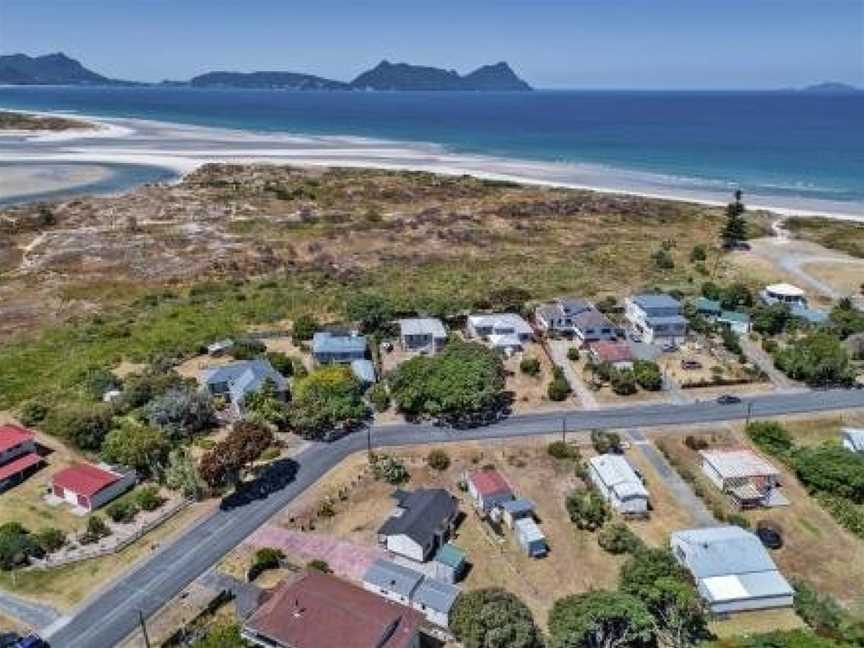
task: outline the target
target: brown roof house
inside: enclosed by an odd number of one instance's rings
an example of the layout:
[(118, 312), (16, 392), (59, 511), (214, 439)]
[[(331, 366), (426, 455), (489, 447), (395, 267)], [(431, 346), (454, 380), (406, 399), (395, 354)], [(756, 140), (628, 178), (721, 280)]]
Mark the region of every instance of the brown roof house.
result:
[(383, 598), (331, 575), (310, 571), (292, 580), (286, 580), (274, 590), (243, 627), (241, 633), (244, 639), (258, 646), (274, 648), (420, 648), (419, 627), (424, 620), (423, 614)]

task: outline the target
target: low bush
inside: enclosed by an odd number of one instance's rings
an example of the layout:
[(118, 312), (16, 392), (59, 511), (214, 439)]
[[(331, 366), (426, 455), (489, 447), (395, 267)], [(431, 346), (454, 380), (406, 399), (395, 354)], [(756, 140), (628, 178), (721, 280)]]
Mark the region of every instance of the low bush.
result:
[(370, 387), (367, 393), (367, 396), (373, 407), (376, 412), (383, 412), (390, 408), (390, 396), (385, 383), (380, 382)]
[(738, 513), (730, 513), (725, 516), (725, 522), (731, 525), (734, 525), (745, 529), (749, 529), (751, 525), (748, 519), (744, 516)]
[(281, 455), (281, 451), (279, 447), (271, 446), (264, 450), (261, 454), (259, 458), (262, 461), (271, 461), (280, 457)]
[(520, 363), (520, 371), (525, 374), (533, 377), (539, 375), (541, 367), (539, 359), (532, 357), (524, 357)]
[(97, 542), (101, 539), (111, 535), (112, 531), (103, 518), (97, 515), (91, 515), (88, 521), (86, 531), (80, 536), (79, 540), (82, 545), (91, 544)]
[(653, 362), (641, 360), (636, 360), (633, 366), (633, 370), (636, 381), (640, 387), (649, 391), (659, 391), (662, 387), (662, 375), (659, 366)]
[(451, 461), (449, 456), (443, 449), (432, 449), (429, 453), (426, 459), (428, 465), (435, 470), (440, 471), (445, 471), (450, 465)]
[(160, 495), (158, 487), (151, 485), (147, 485), (139, 488), (133, 493), (134, 501), (141, 510), (148, 511), (152, 511), (160, 507), (165, 499)]
[(18, 417), (22, 425), (30, 427), (39, 425), (45, 419), (49, 412), (48, 407), (42, 402), (35, 400), (30, 400), (23, 404), (18, 414)]
[(318, 322), (312, 317), (307, 315), (302, 315), (293, 320), (292, 337), (295, 344), (301, 341), (311, 340), (315, 332), (318, 330), (319, 326)]
[(331, 569), (329, 565), (325, 560), (319, 559), (313, 559), (307, 563), (307, 569), (321, 572), (326, 574), (331, 573)]
[(45, 553), (53, 553), (63, 547), (66, 543), (66, 536), (60, 529), (49, 527), (42, 530), (35, 534), (36, 540), (42, 548)]
[(602, 528), (598, 535), (598, 544), (606, 551), (614, 555), (625, 554), (634, 554), (645, 546), (642, 540), (632, 532), (626, 524), (620, 523), (613, 523)]
[(266, 358), (277, 372), (286, 377), (292, 376), (294, 372), (295, 360), (283, 352), (275, 351), (266, 353)]
[(127, 524), (133, 521), (139, 510), (138, 506), (129, 498), (121, 498), (108, 505), (105, 509), (105, 513), (113, 522)]
[(747, 425), (746, 431), (751, 440), (761, 449), (770, 454), (780, 457), (784, 457), (793, 449), (793, 439), (786, 429), (780, 424), (774, 421), (754, 421)]
[(581, 460), (581, 454), (578, 448), (569, 444), (564, 441), (555, 441), (547, 444), (547, 453), (554, 458), (561, 460)]
[(250, 566), (247, 572), (247, 579), (249, 582), (254, 581), (262, 572), (272, 569), (278, 569), (281, 565), (281, 563), (285, 556), (281, 550), (269, 547), (265, 547), (256, 551), (253, 558)]
[(708, 441), (703, 436), (691, 435), (686, 435), (684, 442), (687, 447), (694, 451), (699, 451), (707, 449), (709, 445)]
[(621, 439), (618, 433), (601, 430), (591, 430), (591, 441), (595, 451), (599, 454), (605, 454), (610, 452), (617, 453), (621, 453)]
[(259, 340), (252, 338), (240, 338), (235, 340), (233, 345), (229, 351), (230, 355), (237, 360), (250, 360), (260, 357), (266, 353), (266, 345)]
[(610, 515), (607, 505), (602, 496), (593, 489), (587, 489), (583, 490), (577, 489), (568, 494), (565, 501), (565, 505), (572, 522), (581, 530), (595, 531), (603, 526), (608, 519)]
[(553, 379), (549, 384), (547, 390), (548, 398), (553, 401), (564, 401), (571, 394), (572, 389), (561, 368), (556, 366), (553, 370)]
[(567, 355), (568, 359), (574, 362), (578, 361), (580, 358), (580, 350), (576, 347), (570, 347), (567, 351)]
[(637, 390), (636, 379), (633, 370), (628, 368), (620, 369), (612, 367), (609, 373), (609, 378), (612, 389), (614, 393), (624, 396), (634, 394)]
[(376, 479), (385, 481), (391, 484), (400, 484), (410, 479), (410, 475), (404, 463), (397, 458), (386, 454), (374, 455), (371, 461), (372, 472)]

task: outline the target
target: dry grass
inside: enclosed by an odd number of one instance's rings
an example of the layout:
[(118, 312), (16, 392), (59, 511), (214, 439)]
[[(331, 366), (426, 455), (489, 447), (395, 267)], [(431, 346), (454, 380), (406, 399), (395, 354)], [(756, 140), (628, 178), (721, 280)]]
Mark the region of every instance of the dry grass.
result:
[[(505, 370), (507, 374), (505, 390), (513, 394), (513, 412), (519, 413), (546, 408), (560, 409), (561, 404), (550, 400), (547, 395), (547, 389), (552, 377), (552, 363), (540, 345), (536, 343), (528, 343), (524, 351), (504, 360)], [(520, 369), (520, 364), (523, 358), (536, 358), (540, 363), (540, 373), (534, 377), (524, 374)]]
[(788, 230), (797, 238), (815, 242), (825, 247), (842, 251), (852, 256), (864, 258), (864, 224), (856, 222), (813, 217), (793, 217), (785, 220), (784, 227)]
[(833, 288), (841, 294), (853, 295), (861, 293), (864, 282), (864, 258), (858, 263), (845, 263), (841, 262), (833, 263), (828, 262), (805, 264), (802, 269)]
[(791, 607), (779, 609), (737, 613), (725, 619), (715, 621), (709, 624), (709, 629), (720, 639), (778, 631), (786, 631), (798, 629), (805, 627), (804, 623)]

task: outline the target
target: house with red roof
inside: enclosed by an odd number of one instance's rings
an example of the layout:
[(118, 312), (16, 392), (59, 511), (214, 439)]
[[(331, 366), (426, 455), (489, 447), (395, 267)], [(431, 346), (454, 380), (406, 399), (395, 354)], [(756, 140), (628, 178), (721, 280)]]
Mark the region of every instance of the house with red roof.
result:
[(300, 576), (286, 580), (271, 592), (262, 604), (243, 626), (242, 637), (257, 646), (288, 648), (420, 648), (419, 628), (424, 619), (422, 613), (372, 593), (334, 576), (315, 571), (310, 571)]
[(121, 470), (104, 464), (96, 465), (85, 463), (77, 463), (56, 473), (52, 478), (51, 489), (53, 496), (85, 512), (92, 512), (134, 487), (137, 477), (134, 470)]
[(490, 468), (476, 471), (469, 474), (466, 480), (469, 492), (474, 501), (475, 507), (482, 512), (487, 513), (500, 504), (514, 499), (513, 490), (505, 479), (497, 470)]
[(43, 459), (36, 451), (35, 433), (18, 425), (9, 424), (0, 426), (0, 493), (22, 481), (44, 463)]
[(588, 346), (591, 359), (595, 365), (604, 364), (608, 364), (618, 369), (632, 369), (635, 358), (627, 342), (621, 340), (617, 341), (599, 340), (601, 341), (590, 342)]

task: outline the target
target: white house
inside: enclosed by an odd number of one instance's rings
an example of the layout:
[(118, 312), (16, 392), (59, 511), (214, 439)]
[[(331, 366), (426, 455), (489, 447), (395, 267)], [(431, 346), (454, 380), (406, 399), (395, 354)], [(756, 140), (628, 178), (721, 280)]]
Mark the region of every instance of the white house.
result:
[(458, 587), (428, 577), (417, 571), (391, 561), (380, 559), (372, 564), (364, 574), (362, 579), (364, 589), (397, 603), (408, 606), (424, 615), (427, 621), (447, 629), (450, 610), (460, 592)]
[(807, 300), (804, 291), (798, 287), (794, 285), (786, 283), (777, 283), (765, 287), (760, 293), (760, 297), (763, 302), (769, 305), (779, 303), (788, 305), (790, 308), (796, 306), (807, 307)]
[(643, 516), (648, 514), (649, 494), (641, 480), (627, 460), (621, 455), (606, 454), (593, 457), (589, 461), (589, 475), (595, 486), (612, 507), (624, 515)]
[(424, 562), (430, 559), (447, 541), (450, 536), (458, 510), (455, 498), (443, 489), (418, 489), (412, 492), (397, 490), (394, 494), (397, 504), (377, 533), (379, 543), (383, 545), (391, 552), (418, 562)]
[(399, 320), (400, 336), (400, 346), (405, 351), (435, 353), (441, 350), (447, 342), (447, 333), (443, 323), (437, 318), (410, 318)]
[(682, 306), (680, 302), (669, 295), (661, 294), (643, 294), (629, 297), (625, 300), (625, 316), (634, 331), (642, 337), (645, 342), (652, 343), (656, 342), (661, 343), (679, 344), (684, 341), (687, 333), (687, 322), (682, 313)]
[(478, 314), (470, 315), (467, 319), (466, 331), (469, 338), (486, 338), (493, 348), (506, 349), (520, 349), (533, 338), (533, 328), (520, 316), (513, 313), (499, 313), (495, 314)]
[(759, 539), (752, 533), (737, 526), (725, 526), (677, 531), (671, 534), (670, 543), (673, 554), (678, 562), (689, 570), (695, 579), (698, 591), (713, 613), (720, 614), (772, 608), (789, 607), (793, 605), (794, 591), (778, 569)]
[(548, 546), (544, 535), (534, 520), (529, 517), (522, 517), (514, 521), (514, 535), (521, 548), (530, 556), (534, 558), (545, 556), (548, 552)]
[(770, 463), (749, 449), (721, 449), (701, 451), (703, 473), (740, 508), (749, 508), (766, 505), (788, 503), (776, 490), (780, 485), (780, 472)]
[(864, 429), (848, 428), (843, 428), (842, 433), (842, 443), (845, 448), (853, 452), (860, 453), (864, 453)]

